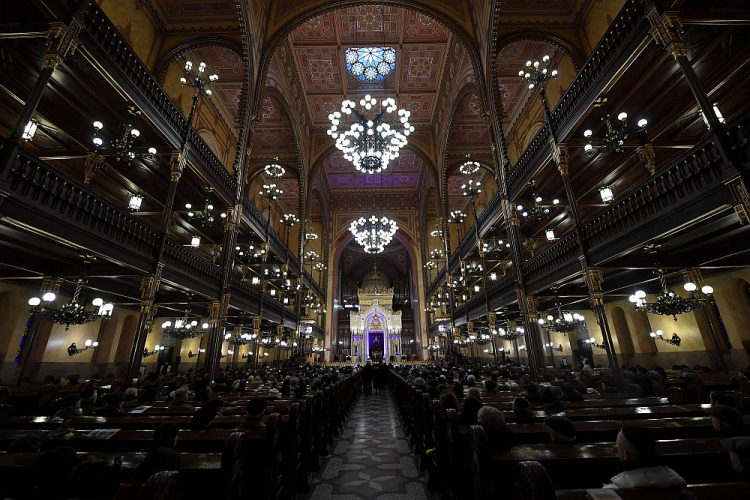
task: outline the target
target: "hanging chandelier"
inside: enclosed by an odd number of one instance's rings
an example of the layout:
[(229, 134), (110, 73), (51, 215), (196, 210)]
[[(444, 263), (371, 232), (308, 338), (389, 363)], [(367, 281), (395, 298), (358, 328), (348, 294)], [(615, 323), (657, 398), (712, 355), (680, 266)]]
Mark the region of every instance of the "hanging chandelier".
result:
[(617, 117), (617, 122), (613, 122), (612, 118), (608, 111), (603, 107), (608, 98), (600, 97), (595, 101), (594, 106), (601, 108), (601, 121), (603, 121), (606, 127), (606, 131), (603, 137), (594, 139), (592, 130), (589, 129), (584, 131), (584, 137), (588, 140), (588, 144), (584, 145), (584, 150), (587, 155), (592, 156), (598, 153), (619, 153), (623, 151), (624, 144), (627, 140), (642, 134), (646, 134), (646, 127), (649, 122), (645, 119), (640, 119), (637, 123), (638, 128), (630, 133), (626, 132), (628, 115), (624, 112), (619, 113)]
[(532, 220), (541, 220), (548, 217), (552, 210), (556, 210), (560, 208), (560, 202), (558, 198), (553, 199), (551, 204), (543, 204), (543, 199), (539, 193), (535, 192), (534, 188), (536, 184), (536, 180), (531, 180), (529, 183), (532, 189), (533, 206), (529, 208), (524, 208), (521, 204), (517, 205), (516, 209), (525, 219)]
[(237, 347), (241, 346), (246, 345), (251, 341), (257, 339), (257, 333), (250, 333), (244, 330), (244, 325), (240, 324), (234, 328), (232, 333), (226, 333), (224, 339), (226, 341)]
[(456, 211), (451, 211), (449, 215), (449, 222), (455, 224), (460, 224), (464, 222), (467, 216), (468, 215), (460, 210), (454, 210)]
[(473, 175), (479, 171), (481, 165), (476, 161), (470, 159), (470, 154), (466, 154), (466, 161), (460, 165), (459, 170), (460, 173), (468, 176)]
[[(264, 166), (264, 170), (267, 176), (276, 179), (282, 178), (285, 173), (285, 169), (277, 163), (270, 163)], [(278, 157), (275, 157), (274, 160), (276, 162), (278, 161)]]
[(504, 252), (504, 249), (509, 248), (510, 244), (501, 239), (497, 238), (486, 238), (482, 240), (482, 250), (484, 254), (491, 255), (500, 254)]
[(94, 134), (92, 141), (96, 152), (101, 154), (107, 151), (118, 161), (128, 164), (137, 159), (152, 160), (157, 151), (154, 147), (148, 147), (148, 154), (137, 153), (134, 149), (134, 142), (140, 135), (140, 131), (134, 127), (134, 118), (142, 113), (133, 106), (129, 106), (128, 111), (130, 117), (128, 122), (121, 127), (121, 133), (117, 138), (110, 142), (109, 147), (105, 147), (103, 138), (100, 133), (104, 127), (103, 123), (97, 120), (93, 122)]
[(664, 335), (662, 330), (656, 330), (656, 332), (650, 332), (650, 338), (657, 339), (664, 342), (674, 346), (679, 347), (681, 343), (681, 338), (674, 332), (671, 339), (666, 339), (662, 336)]
[(98, 297), (93, 299), (91, 305), (84, 305), (79, 302), (82, 287), (85, 283), (85, 279), (82, 277), (77, 280), (73, 296), (70, 302), (62, 305), (58, 308), (54, 308), (50, 304), (56, 300), (56, 293), (48, 292), (41, 297), (33, 297), (29, 299), (28, 304), (32, 306), (31, 313), (38, 314), (43, 318), (55, 323), (65, 325), (65, 330), (68, 330), (71, 325), (83, 325), (100, 319), (107, 320), (111, 318), (113, 309), (113, 305), (110, 301), (105, 303), (103, 299)]
[[(518, 326), (512, 329), (510, 325), (506, 325), (506, 328), (501, 327), (497, 329), (496, 333), (498, 337), (505, 341), (511, 341), (516, 340), (524, 336), (525, 331), (523, 327)], [(495, 332), (493, 329), (493, 335)]]
[(258, 192), (261, 196), (270, 200), (277, 200), (277, 198), (283, 194), (283, 190), (279, 189), (275, 183), (268, 184), (264, 184), (262, 190)]
[(226, 218), (226, 212), (217, 213), (213, 204), (210, 199), (210, 194), (214, 189), (209, 188), (202, 208), (199, 210), (193, 210), (193, 206), (190, 202), (185, 204), (185, 208), (187, 212), (188, 219), (193, 223), (197, 223), (204, 227), (209, 226), (214, 222), (217, 216), (222, 219)]
[(415, 128), (409, 124), (410, 111), (398, 108), (395, 99), (387, 98), (379, 102), (375, 97), (367, 94), (359, 102), (360, 109), (354, 101), (346, 99), (342, 102), (341, 110), (328, 115), (331, 125), (327, 133), (336, 140), (336, 147), (343, 152), (345, 158), (353, 163), (357, 170), (371, 174), (382, 172), (391, 160), (399, 156), (399, 150), (407, 145), (407, 137)]
[(666, 271), (657, 264), (657, 268), (655, 272), (659, 277), (661, 290), (655, 302), (647, 302), (645, 290), (638, 290), (629, 297), (629, 301), (634, 305), (637, 310), (652, 314), (671, 316), (677, 322), (677, 316), (683, 314), (693, 311), (700, 306), (700, 301), (692, 295), (687, 299), (676, 294), (672, 289), (667, 286), (665, 275)]
[(297, 214), (293, 214), (289, 213), (291, 214), (284, 214), (282, 219), (280, 219), (280, 223), (282, 223), (286, 226), (289, 227), (293, 227), (298, 224), (299, 224), (299, 218), (295, 215)]
[(476, 196), (482, 192), (481, 187), (481, 182), (477, 181), (469, 180), (468, 182), (463, 184), (462, 187), (463, 192), (463, 196), (467, 197), (472, 196), (470, 197)]
[(194, 338), (203, 334), (210, 327), (206, 321), (199, 325), (198, 319), (190, 319), (190, 301), (191, 295), (189, 295), (186, 309), (183, 316), (172, 321), (168, 320), (162, 324), (163, 334), (174, 339), (182, 340)]
[(361, 245), (366, 253), (380, 253), (384, 251), (384, 247), (389, 244), (398, 228), (397, 224), (394, 220), (383, 216), (379, 218), (372, 214), (369, 218), (360, 217), (359, 219), (352, 221), (349, 229), (354, 236), (357, 243)]
[(574, 331), (579, 327), (585, 324), (583, 316), (577, 313), (573, 313), (570, 311), (561, 309), (561, 304), (556, 302), (557, 316), (550, 313), (547, 314), (546, 319), (540, 317), (537, 322), (542, 326), (551, 331), (566, 334)]

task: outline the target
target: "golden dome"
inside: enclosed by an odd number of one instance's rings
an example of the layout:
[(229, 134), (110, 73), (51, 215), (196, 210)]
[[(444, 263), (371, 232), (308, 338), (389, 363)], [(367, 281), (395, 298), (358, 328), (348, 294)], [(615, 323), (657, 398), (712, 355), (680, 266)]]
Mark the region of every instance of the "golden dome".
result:
[(360, 290), (366, 293), (378, 293), (388, 291), (390, 286), (387, 278), (379, 273), (377, 269), (376, 263), (374, 266), (373, 272), (366, 277), (363, 281)]

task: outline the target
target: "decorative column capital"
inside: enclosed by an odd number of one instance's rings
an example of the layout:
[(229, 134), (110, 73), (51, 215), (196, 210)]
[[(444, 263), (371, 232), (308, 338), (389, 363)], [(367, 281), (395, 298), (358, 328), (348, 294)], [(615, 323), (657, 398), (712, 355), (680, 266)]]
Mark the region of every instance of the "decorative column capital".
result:
[(520, 218), (518, 217), (517, 206), (515, 203), (511, 203), (508, 199), (503, 199), (501, 205), (503, 209), (503, 213), (506, 220), (510, 221), (512, 225), (516, 226), (520, 226)]
[(555, 144), (554, 139), (550, 139), (553, 159), (557, 165), (558, 169), (562, 175), (568, 175), (569, 171), (569, 151), (566, 144), (564, 143)]
[(682, 271), (683, 277), (686, 282), (691, 282), (696, 284), (699, 290), (702, 283), (702, 273), (700, 268), (690, 268), (688, 269), (683, 269)]
[(661, 45), (676, 58), (681, 57), (686, 57), (686, 45), (683, 39), (684, 29), (677, 12), (667, 12), (661, 15), (659, 14), (658, 10), (655, 6), (648, 14), (648, 18), (652, 28), (650, 32), (656, 44)]
[(103, 156), (97, 153), (93, 152), (88, 152), (84, 164), (85, 169), (84, 172), (84, 184), (88, 186), (95, 174), (95, 173), (99, 168), (103, 168), (105, 164)]
[(643, 146), (639, 146), (636, 150), (639, 159), (649, 171), (653, 176), (657, 167), (656, 162), (656, 153), (654, 149), (649, 143)]
[(750, 222), (750, 195), (744, 182), (741, 178), (729, 184), (729, 186), (736, 202), (737, 202), (734, 206), (735, 214), (736, 212), (740, 224), (743, 225)]
[(170, 157), (171, 177), (171, 182), (178, 182), (180, 179), (186, 165), (186, 161), (187, 153), (189, 150), (187, 144), (182, 152), (173, 152)]
[(602, 284), (604, 280), (602, 271), (597, 268), (587, 268), (585, 272), (585, 277), (589, 292), (603, 292)]
[(43, 60), (43, 69), (50, 69), (54, 70), (68, 55), (74, 54), (78, 44), (77, 37), (81, 30), (81, 26), (77, 20), (73, 20), (70, 26), (57, 22), (52, 22), (46, 38), (46, 48)]

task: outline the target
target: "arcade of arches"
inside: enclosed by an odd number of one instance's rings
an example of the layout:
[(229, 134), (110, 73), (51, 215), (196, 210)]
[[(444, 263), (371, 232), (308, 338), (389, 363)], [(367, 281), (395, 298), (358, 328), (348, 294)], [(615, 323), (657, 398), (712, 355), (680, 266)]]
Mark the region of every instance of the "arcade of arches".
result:
[[(750, 103), (750, 15), (745, 2), (730, 0), (214, 0), (33, 0), (0, 3), (0, 385), (13, 387), (76, 375), (132, 379), (154, 372), (205, 373), (208, 381), (226, 371), (316, 364), (345, 367), (378, 360), (405, 365), (447, 360), (460, 364), (518, 364), (535, 380), (551, 367), (571, 367), (587, 361), (620, 381), (623, 366), (697, 366), (730, 376), (750, 365)], [(398, 230), (376, 254), (351, 233), (352, 222), (373, 217), (394, 220)], [(406, 135), (388, 136), (364, 99), (384, 114), (391, 98), (403, 115), (391, 125)], [(342, 134), (362, 111), (361, 133)], [(357, 170), (354, 163), (374, 160), (383, 168)], [(346, 150), (350, 141), (364, 144), (362, 155)], [(392, 142), (372, 144), (366, 129)], [(397, 411), (389, 398), (382, 415)], [(388, 146), (400, 151), (386, 162)]]

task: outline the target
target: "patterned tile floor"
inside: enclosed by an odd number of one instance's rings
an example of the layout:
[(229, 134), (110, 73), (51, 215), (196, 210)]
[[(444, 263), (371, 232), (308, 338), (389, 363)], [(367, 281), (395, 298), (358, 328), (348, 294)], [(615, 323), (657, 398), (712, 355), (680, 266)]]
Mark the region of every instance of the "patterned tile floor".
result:
[(339, 500), (377, 499), (382, 500), (430, 500), (435, 497), (426, 489), (426, 479), (419, 469), (419, 459), (411, 453), (408, 440), (405, 436), (392, 397), (388, 391), (381, 391), (380, 395), (362, 395), (357, 402), (345, 427), (330, 449), (331, 453), (322, 463), (321, 472), (314, 475), (308, 500), (334, 499)]

